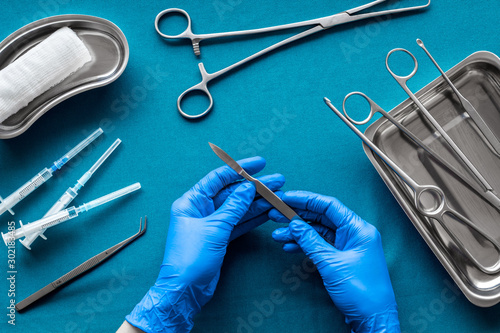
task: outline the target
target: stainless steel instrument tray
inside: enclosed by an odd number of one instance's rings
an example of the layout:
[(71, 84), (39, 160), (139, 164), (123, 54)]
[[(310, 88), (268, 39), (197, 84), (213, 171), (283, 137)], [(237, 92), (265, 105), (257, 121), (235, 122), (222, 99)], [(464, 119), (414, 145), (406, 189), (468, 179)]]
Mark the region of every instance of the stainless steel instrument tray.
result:
[[(410, 140), (385, 118), (380, 118), (366, 129), (365, 134), (420, 185), (436, 185), (443, 190), (450, 205), (466, 216), (497, 240), (500, 240), (500, 212), (437, 163)], [(430, 248), (464, 294), (473, 304), (483, 307), (492, 306), (500, 302), (500, 274), (489, 275), (479, 270), (465, 257), (438, 223), (421, 215), (414, 206), (413, 191), (377, 156), (364, 144), (366, 154), (390, 190)], [(500, 193), (500, 159), (481, 136), (479, 131), (472, 120), (463, 115), (461, 105), (449, 86), (439, 77), (415, 94), (459, 146), (497, 192)], [(483, 51), (472, 54), (447, 72), (450, 78), (460, 91), (475, 107), (496, 136), (500, 138), (500, 59), (492, 53)], [(423, 117), (414, 103), (409, 98), (389, 112), (412, 132), (473, 181), (475, 180), (454, 156), (451, 150), (439, 136), (430, 123)], [(499, 255), (492, 245), (469, 228), (456, 221), (449, 219), (446, 224), (482, 264), (490, 265), (496, 262)]]
[(59, 103), (76, 94), (111, 83), (121, 75), (127, 64), (129, 56), (129, 50), (127, 41), (123, 33), (116, 25), (109, 21), (98, 17), (83, 15), (61, 15), (42, 19), (29, 24), (14, 32), (0, 43), (0, 70), (12, 62), (60, 28), (66, 26), (72, 29), (79, 37), (89, 50), (92, 56), (92, 60), (75, 73), (36, 98), (25, 107), (4, 121), (0, 126), (0, 139), (12, 138), (21, 134), (25, 131), (39, 118), (46, 112)]

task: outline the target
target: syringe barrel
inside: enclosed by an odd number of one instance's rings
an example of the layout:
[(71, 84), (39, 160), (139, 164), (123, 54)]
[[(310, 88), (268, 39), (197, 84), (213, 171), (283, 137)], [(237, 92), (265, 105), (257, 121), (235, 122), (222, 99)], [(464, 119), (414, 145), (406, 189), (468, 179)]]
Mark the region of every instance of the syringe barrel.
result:
[(78, 194), (71, 188), (69, 188), (58, 200), (47, 212), (43, 217), (46, 217), (54, 214), (66, 208)]
[(74, 207), (69, 208), (41, 219), (25, 225), (19, 229), (16, 230), (16, 233), (21, 229), (23, 235), (20, 236), (26, 236), (30, 234), (38, 232), (38, 231), (46, 229), (59, 224), (77, 216), (79, 216)]
[(5, 211), (9, 210), (22, 200), (28, 195), (52, 177), (52, 170), (48, 168), (45, 168), (31, 179), (19, 188), (6, 198), (0, 204), (0, 215), (2, 215)]
[[(72, 201), (76, 197), (78, 193), (73, 190), (72, 188), (68, 188), (68, 189), (58, 200), (47, 212), (43, 217), (48, 217), (65, 209)], [(46, 229), (41, 229), (25, 235), (25, 239), (21, 240), (21, 242), (26, 248), (31, 249), (30, 246), (39, 236), (43, 236), (43, 234)], [(29, 225), (25, 225), (24, 229), (25, 228)]]

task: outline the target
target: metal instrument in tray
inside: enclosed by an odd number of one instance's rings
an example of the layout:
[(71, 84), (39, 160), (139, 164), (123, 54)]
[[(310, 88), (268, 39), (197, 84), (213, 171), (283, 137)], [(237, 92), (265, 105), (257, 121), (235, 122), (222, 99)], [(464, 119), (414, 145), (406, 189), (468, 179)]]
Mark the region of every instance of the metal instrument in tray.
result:
[[(376, 121), (366, 129), (365, 135), (370, 140), (410, 177), (417, 183), (438, 187), (442, 192), (448, 205), (470, 220), (477, 228), (472, 228), (450, 216), (444, 220), (444, 227), (423, 214), (415, 205), (414, 190), (368, 146), (364, 145), (365, 152), (380, 175), (425, 241), (465, 295), (473, 304), (484, 307), (491, 306), (500, 302), (500, 273), (485, 272), (482, 268), (496, 265), (499, 256), (498, 249), (476, 230), (481, 230), (496, 242), (500, 241), (500, 210), (447, 168), (434, 159), (385, 117)], [(464, 111), (458, 98), (445, 80), (441, 76), (415, 94), (418, 99), (486, 179), (493, 189), (500, 189), (500, 158), (473, 120)], [(472, 104), (496, 137), (500, 137), (500, 59), (492, 53), (481, 51), (473, 54), (455, 66), (446, 73), (457, 88)], [(472, 183), (477, 181), (435, 129), (412, 100), (408, 99), (389, 112), (400, 123), (458, 171)], [(455, 238), (459, 240), (480, 266), (463, 253)]]

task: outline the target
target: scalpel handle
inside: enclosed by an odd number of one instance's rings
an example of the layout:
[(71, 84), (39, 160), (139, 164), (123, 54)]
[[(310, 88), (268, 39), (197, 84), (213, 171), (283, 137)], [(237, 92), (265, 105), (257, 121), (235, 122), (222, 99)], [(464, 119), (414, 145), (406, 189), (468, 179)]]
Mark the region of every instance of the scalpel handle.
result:
[(273, 206), (281, 213), (291, 221), (292, 220), (297, 219), (302, 220), (296, 212), (281, 200), (278, 196), (262, 183), (259, 180), (255, 179), (251, 181), (256, 185), (256, 191)]

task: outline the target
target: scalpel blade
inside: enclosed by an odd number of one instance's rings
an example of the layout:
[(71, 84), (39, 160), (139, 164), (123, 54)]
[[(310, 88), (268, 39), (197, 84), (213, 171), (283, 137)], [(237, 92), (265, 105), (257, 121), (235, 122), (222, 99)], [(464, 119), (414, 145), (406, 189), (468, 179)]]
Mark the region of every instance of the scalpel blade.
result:
[(281, 213), (290, 220), (295, 219), (301, 219), (296, 212), (287, 205), (272, 191), (261, 182), (250, 175), (232, 158), (224, 151), (216, 145), (209, 143), (210, 146), (217, 156), (236, 172), (243, 177), (249, 181), (253, 182), (256, 187), (256, 191), (274, 207)]

